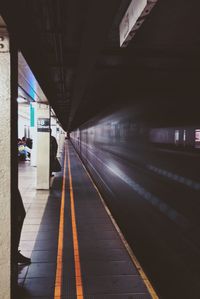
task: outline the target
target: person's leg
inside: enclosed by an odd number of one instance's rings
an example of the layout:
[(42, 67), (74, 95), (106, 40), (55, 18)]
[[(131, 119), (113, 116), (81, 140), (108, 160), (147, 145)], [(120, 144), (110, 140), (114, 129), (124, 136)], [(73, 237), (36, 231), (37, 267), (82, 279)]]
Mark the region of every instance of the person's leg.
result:
[(26, 214), (21, 196), (19, 191), (18, 189), (17, 195), (17, 199), (16, 197), (17, 203), (17, 223), (15, 241), (15, 246), (16, 258), (16, 262), (21, 263), (30, 263), (31, 261), (31, 259), (26, 257), (21, 254), (18, 248), (19, 248), (19, 244), (21, 235), (21, 232), (24, 220)]
[(50, 177), (53, 177), (54, 176), (53, 171), (53, 158), (51, 154), (50, 157)]

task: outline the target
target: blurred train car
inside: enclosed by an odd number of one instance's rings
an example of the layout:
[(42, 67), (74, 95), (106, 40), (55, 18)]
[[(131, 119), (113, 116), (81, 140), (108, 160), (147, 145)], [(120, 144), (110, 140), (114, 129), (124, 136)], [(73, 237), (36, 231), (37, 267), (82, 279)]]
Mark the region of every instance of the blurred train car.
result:
[(198, 149), (200, 148), (200, 129), (197, 127), (178, 127), (174, 128), (156, 128), (150, 129), (149, 134), (149, 139), (151, 143), (164, 146), (167, 145), (173, 147), (173, 148)]
[[(120, 228), (134, 252), (154, 284), (161, 293), (166, 295), (161, 298), (172, 298), (180, 298), (180, 289), (182, 298), (198, 298), (200, 290), (199, 280), (200, 276), (200, 270), (196, 268), (197, 262), (200, 258), (200, 221), (199, 216), (200, 210), (199, 199), (200, 185), (199, 176), (200, 126), (154, 127), (138, 120), (132, 109), (125, 109), (109, 115), (96, 118), (86, 123), (76, 130), (70, 133), (70, 139), (101, 193)], [(188, 276), (193, 286), (188, 289), (187, 284)]]

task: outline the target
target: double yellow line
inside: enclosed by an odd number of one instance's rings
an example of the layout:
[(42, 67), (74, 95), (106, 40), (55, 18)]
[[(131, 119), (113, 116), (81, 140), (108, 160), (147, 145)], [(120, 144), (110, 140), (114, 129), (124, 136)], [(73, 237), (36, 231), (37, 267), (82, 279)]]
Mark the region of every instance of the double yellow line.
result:
[[(83, 290), (81, 271), (80, 260), (79, 247), (77, 231), (75, 210), (74, 199), (73, 185), (71, 171), (71, 165), (68, 144), (65, 148), (64, 169), (63, 174), (62, 191), (60, 211), (59, 235), (58, 238), (57, 263), (56, 275), (54, 295), (54, 299), (61, 299), (62, 294), (63, 266), (63, 253), (64, 231), (64, 216), (65, 205), (66, 173), (66, 169), (67, 161), (68, 159), (69, 190), (70, 194), (71, 215), (72, 227), (73, 244), (74, 256), (75, 269), (76, 287), (76, 299), (84, 299)], [(154, 289), (142, 268), (123, 235), (120, 230), (104, 201), (95, 184), (93, 180), (86, 169), (82, 164), (95, 188), (101, 200), (103, 205), (115, 227), (130, 256), (151, 295), (152, 299), (159, 299)]]
[(67, 154), (66, 151), (66, 146), (65, 148), (64, 169), (63, 174), (62, 191), (60, 211), (60, 215), (59, 232), (58, 240), (57, 261), (56, 276), (54, 294), (54, 299), (60, 299), (62, 295), (62, 288), (63, 266), (63, 252), (64, 230), (64, 221), (65, 199), (65, 195), (66, 173), (66, 161), (68, 158), (68, 167), (69, 183), (70, 199), (71, 211), (72, 231), (73, 241), (74, 259), (75, 267), (76, 289), (76, 299), (84, 299), (83, 290), (81, 271), (79, 249), (78, 238), (76, 222), (76, 218), (74, 200), (73, 185), (72, 180), (71, 169), (71, 165), (69, 151), (67, 144)]
[(64, 220), (65, 200), (65, 194), (66, 174), (66, 148), (65, 148), (64, 167), (63, 173), (62, 192), (61, 198), (60, 213), (60, 220), (59, 225), (58, 240), (57, 259), (56, 277), (55, 281), (54, 298), (57, 299), (61, 298), (62, 292), (62, 282), (63, 262), (63, 252), (64, 232)]

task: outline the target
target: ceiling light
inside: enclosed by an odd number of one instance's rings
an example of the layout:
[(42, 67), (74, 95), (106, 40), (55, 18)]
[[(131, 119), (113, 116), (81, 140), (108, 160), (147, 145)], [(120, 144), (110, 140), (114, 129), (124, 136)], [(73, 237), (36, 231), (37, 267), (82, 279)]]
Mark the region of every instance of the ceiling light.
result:
[(26, 98), (22, 96), (18, 96), (17, 101), (19, 103), (27, 103), (28, 102)]
[(126, 47), (131, 39), (132, 39), (136, 32), (140, 27), (144, 21), (146, 17), (151, 11), (155, 4), (156, 4), (157, 0), (132, 0), (126, 12), (123, 17), (121, 22), (119, 26), (120, 42), (120, 47)]

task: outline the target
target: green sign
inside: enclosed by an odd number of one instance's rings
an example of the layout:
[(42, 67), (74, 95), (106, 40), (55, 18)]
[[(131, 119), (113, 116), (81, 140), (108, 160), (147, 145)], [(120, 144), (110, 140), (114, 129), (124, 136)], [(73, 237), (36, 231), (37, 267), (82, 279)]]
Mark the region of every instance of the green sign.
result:
[(34, 106), (33, 108), (32, 104), (30, 104), (30, 127), (34, 127)]

